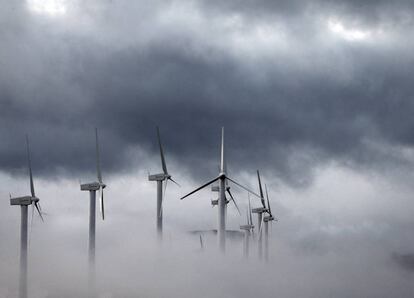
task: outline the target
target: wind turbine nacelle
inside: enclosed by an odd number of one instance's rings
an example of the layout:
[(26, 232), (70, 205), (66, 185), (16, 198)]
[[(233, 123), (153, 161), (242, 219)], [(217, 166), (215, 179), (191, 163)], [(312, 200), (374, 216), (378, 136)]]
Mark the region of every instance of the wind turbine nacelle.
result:
[(274, 219), (274, 217), (272, 216), (268, 216), (264, 217), (263, 221), (267, 222), (275, 220)]
[(32, 204), (32, 197), (30, 196), (25, 196), (23, 197), (11, 198), (10, 201), (10, 205), (16, 205), (27, 206)]
[(261, 207), (257, 208), (253, 208), (252, 210), (252, 213), (263, 213), (267, 211), (267, 208)]
[[(98, 191), (101, 186), (101, 184), (98, 182), (92, 182), (94, 183), (81, 184), (80, 189), (81, 187), (81, 191)], [(107, 185), (103, 184), (102, 183), (102, 188), (105, 188), (106, 186)]]
[[(211, 189), (211, 191), (215, 192), (219, 192), (220, 188), (219, 190), (219, 186), (215, 185), (217, 186), (212, 186)], [(227, 192), (230, 188), (230, 186), (226, 186), (226, 190)]]
[(169, 175), (167, 175), (163, 173), (161, 174), (157, 174), (149, 175), (148, 178), (149, 181), (164, 181), (164, 180), (169, 178)]

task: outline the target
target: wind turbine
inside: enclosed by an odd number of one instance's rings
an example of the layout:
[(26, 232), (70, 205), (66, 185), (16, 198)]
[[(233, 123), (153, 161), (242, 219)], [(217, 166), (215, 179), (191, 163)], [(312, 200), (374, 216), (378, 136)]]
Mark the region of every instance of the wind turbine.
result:
[(27, 196), (12, 198), (10, 194), (10, 205), (21, 205), (21, 232), (20, 239), (21, 243), (20, 254), (20, 268), (19, 291), (19, 298), (27, 298), (27, 284), (28, 262), (27, 263), (28, 254), (28, 206), (32, 205), (33, 211), (35, 207), (43, 222), (43, 219), (38, 196), (36, 198), (35, 192), (32, 171), (28, 136), (26, 134), (26, 140), (28, 163), (29, 174), (30, 180), (30, 187), (31, 195)]
[(105, 217), (104, 212), (104, 202), (103, 189), (107, 186), (102, 182), (102, 177), (100, 165), (99, 143), (98, 136), (98, 131), (96, 127), (95, 129), (96, 155), (97, 182), (94, 182), (80, 185), (81, 191), (89, 191), (90, 195), (89, 231), (89, 268), (90, 280), (92, 288), (94, 287), (95, 265), (95, 242), (96, 220), (96, 191), (99, 191), (100, 207), (102, 217), (103, 221)]
[(264, 197), (263, 190), (261, 182), (259, 170), (257, 170), (257, 174), (259, 187), (260, 197), (262, 205), (262, 207), (252, 209), (252, 213), (256, 213), (258, 217), (258, 232), (259, 230), (258, 237), (258, 253), (260, 260), (263, 256), (263, 242), (262, 235), (261, 230), (262, 232), (263, 213), (267, 212), (267, 210)]
[[(163, 221), (163, 207), (162, 209), (163, 201), (163, 196), (165, 196), (166, 189), (168, 180), (172, 181), (174, 183), (178, 186), (180, 185), (173, 180), (171, 176), (168, 172), (164, 155), (160, 135), (159, 128), (157, 125), (157, 135), (158, 141), (161, 160), (162, 170), (163, 168), (163, 173), (159, 174), (149, 175), (149, 181), (157, 181), (157, 213), (156, 215), (157, 219), (156, 221), (157, 231), (159, 239), (162, 239)], [(163, 182), (164, 184), (164, 191), (163, 188)]]
[(249, 254), (249, 248), (250, 240), (250, 236), (253, 231), (254, 227), (252, 220), (251, 206), (250, 201), (250, 197), (248, 192), (248, 208), (246, 214), (247, 224), (245, 225), (241, 225), (239, 229), (244, 230), (244, 234), (243, 253), (244, 257), (247, 258)]
[(238, 186), (259, 197), (257, 194), (235, 181), (227, 176), (227, 171), (225, 151), (224, 144), (224, 127), (222, 127), (221, 148), (220, 168), (218, 176), (199, 187), (191, 192), (180, 198), (181, 200), (208, 186), (218, 180), (219, 184), (218, 189), (219, 189), (218, 208), (218, 241), (220, 249), (224, 252), (225, 250), (225, 234), (226, 224), (225, 220), (226, 208), (226, 195), (225, 197), (226, 190), (226, 186), (228, 181)]
[(263, 218), (265, 233), (265, 260), (268, 261), (269, 259), (269, 227), (268, 229), (269, 222), (271, 222), (275, 220), (277, 221), (278, 220), (273, 217), (271, 210), (268, 193), (267, 187), (266, 183), (265, 186), (266, 195), (267, 203), (268, 210), (267, 211), (268, 215), (267, 215)]

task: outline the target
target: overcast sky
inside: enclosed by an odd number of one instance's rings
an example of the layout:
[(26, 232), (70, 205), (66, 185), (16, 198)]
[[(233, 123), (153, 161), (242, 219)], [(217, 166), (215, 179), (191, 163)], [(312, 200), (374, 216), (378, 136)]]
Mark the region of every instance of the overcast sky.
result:
[[(265, 0), (191, 1), (113, 1), (42, 0), (12, 1), (0, 0), (0, 186), (1, 204), (0, 235), (9, 240), (0, 242), (0, 266), (16, 267), (0, 284), (0, 293), (11, 296), (18, 259), (19, 210), (9, 206), (8, 194), (23, 195), (29, 192), (24, 134), (29, 133), (37, 192), (48, 215), (44, 226), (34, 220), (33, 249), (39, 263), (45, 259), (40, 248), (49, 242), (57, 256), (75, 246), (80, 252), (71, 252), (70, 258), (82, 255), (87, 233), (87, 194), (79, 192), (79, 181), (89, 182), (95, 179), (94, 128), (99, 127), (104, 182), (108, 183), (107, 218), (97, 239), (108, 245), (108, 256), (121, 251), (127, 256), (134, 254), (132, 248), (113, 246), (112, 237), (133, 247), (141, 247), (139, 239), (133, 242), (125, 227), (134, 227), (152, 236), (155, 220), (155, 184), (147, 181), (147, 174), (161, 171), (155, 127), (160, 126), (169, 171), (183, 187), (169, 185), (165, 207), (165, 226), (171, 241), (190, 229), (216, 229), (216, 209), (212, 209), (209, 200), (214, 196), (208, 191), (179, 202), (179, 196), (218, 174), (220, 127), (225, 126), (229, 173), (235, 179), (257, 190), (255, 171), (260, 169), (269, 188), (278, 222), (273, 225), (272, 243), (273, 269), (258, 267), (256, 273), (273, 271), (274, 277), (257, 284), (257, 288), (280, 293), (281, 297), (412, 297), (414, 293), (414, 194), (414, 138), (414, 1), (363, 1), (269, 1)], [(211, 293), (211, 297), (251, 295), (229, 286)], [(108, 294), (128, 296), (131, 284), (108, 286)], [(244, 220), (229, 206), (228, 227), (235, 230)], [(38, 289), (38, 298), (50, 294), (50, 285), (44, 282)], [(225, 276), (235, 274), (234, 282), (240, 286), (243, 280), (237, 268), (234, 272), (220, 271)], [(240, 207), (245, 208), (247, 195), (235, 188)], [(132, 272), (121, 266), (123, 261), (110, 259), (126, 276)], [(308, 285), (297, 290), (292, 278)], [(315, 277), (306, 265), (315, 268), (321, 278)], [(149, 296), (165, 295), (147, 288)], [(182, 295), (195, 296), (196, 287)], [(186, 247), (191, 251), (193, 243), (190, 236)], [(331, 276), (329, 288), (322, 281)]]

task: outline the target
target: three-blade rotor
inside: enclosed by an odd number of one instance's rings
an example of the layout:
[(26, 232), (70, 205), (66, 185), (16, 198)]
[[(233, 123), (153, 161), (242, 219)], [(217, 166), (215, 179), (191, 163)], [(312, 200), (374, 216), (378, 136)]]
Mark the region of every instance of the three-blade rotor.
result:
[(229, 181), (245, 190), (250, 193), (260, 198), (260, 196), (253, 191), (244, 186), (232, 179), (227, 176), (227, 166), (225, 157), (224, 136), (224, 126), (222, 129), (221, 141), (220, 154), (220, 175), (204, 184), (187, 194), (180, 198), (180, 200), (182, 200), (187, 197), (193, 194), (215, 182), (219, 180), (224, 180), (225, 190), (229, 195), (240, 215), (240, 211), (235, 200), (227, 186), (227, 182)]

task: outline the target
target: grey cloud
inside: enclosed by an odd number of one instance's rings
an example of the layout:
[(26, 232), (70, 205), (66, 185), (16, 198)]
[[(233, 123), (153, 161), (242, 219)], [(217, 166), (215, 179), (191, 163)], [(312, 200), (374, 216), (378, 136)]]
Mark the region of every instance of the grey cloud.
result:
[[(412, 70), (407, 66), (413, 58), (410, 49), (399, 47), (392, 49), (371, 45), (340, 43), (332, 47), (318, 44), (319, 37), (311, 35), (302, 40), (291, 36), (292, 46), (301, 46), (290, 52), (242, 60), (238, 52), (214, 45), (219, 36), (204, 41), (205, 25), (190, 30), (179, 26), (175, 29), (157, 26), (157, 17), (163, 9), (173, 9), (175, 5), (161, 2), (151, 7), (144, 8), (146, 25), (138, 20), (137, 36), (132, 35), (135, 29), (132, 22), (135, 6), (124, 12), (128, 21), (116, 20), (125, 4), (115, 2), (97, 7), (91, 4), (86, 12), (94, 11), (103, 29), (94, 28), (84, 36), (80, 32), (62, 28), (45, 28), (33, 17), (21, 35), (9, 35), (0, 59), (7, 66), (2, 69), (1, 122), (2, 139), (0, 165), (4, 170), (12, 171), (25, 165), (21, 140), (27, 131), (32, 137), (33, 149), (38, 171), (43, 174), (55, 173), (60, 167), (74, 173), (88, 169), (93, 159), (92, 129), (96, 126), (101, 128), (105, 168), (113, 173), (130, 166), (125, 153), (135, 147), (156, 153), (154, 127), (159, 124), (169, 157), (192, 171), (206, 158), (211, 161), (198, 170), (197, 175), (213, 174), (217, 169), (209, 167), (218, 160), (219, 128), (225, 125), (231, 170), (245, 169), (252, 172), (259, 167), (291, 183), (306, 182), (313, 166), (332, 160), (371, 167), (387, 163), (402, 165), (407, 161), (371, 144), (379, 144), (384, 148), (412, 146), (413, 111), (411, 82)], [(298, 16), (281, 20), (285, 28), (303, 24), (301, 19), (307, 8), (298, 2), (263, 3), (254, 5), (270, 13), (280, 6), (280, 14)], [(226, 9), (247, 7), (241, 2), (222, 4), (208, 4), (218, 15), (227, 13)], [(351, 2), (324, 4), (313, 2), (323, 12), (326, 6), (358, 9), (358, 4)], [(370, 3), (379, 10), (404, 7), (409, 14), (410, 8), (407, 2), (390, 7), (384, 3)], [(246, 9), (244, 20), (248, 23), (256, 17)], [(197, 9), (202, 15), (204, 6), (198, 3)], [(314, 26), (309, 32), (319, 34)], [(92, 19), (94, 14), (85, 14)]]
[(224, 2), (216, 1), (197, 1), (205, 8), (215, 12), (240, 13), (249, 17), (295, 19), (298, 17), (303, 17), (309, 14), (317, 15), (322, 14), (331, 14), (352, 20), (356, 26), (363, 24), (368, 25), (385, 23), (388, 24), (402, 24), (412, 22), (412, 16), (410, 13), (414, 7), (412, 2), (408, 0), (397, 1), (391, 2), (382, 0), (364, 1), (363, 2), (350, 0), (346, 1), (337, 0), (327, 1), (309, 1), (305, 2), (300, 0), (290, 1), (272, 1), (266, 0), (256, 1), (237, 0)]

